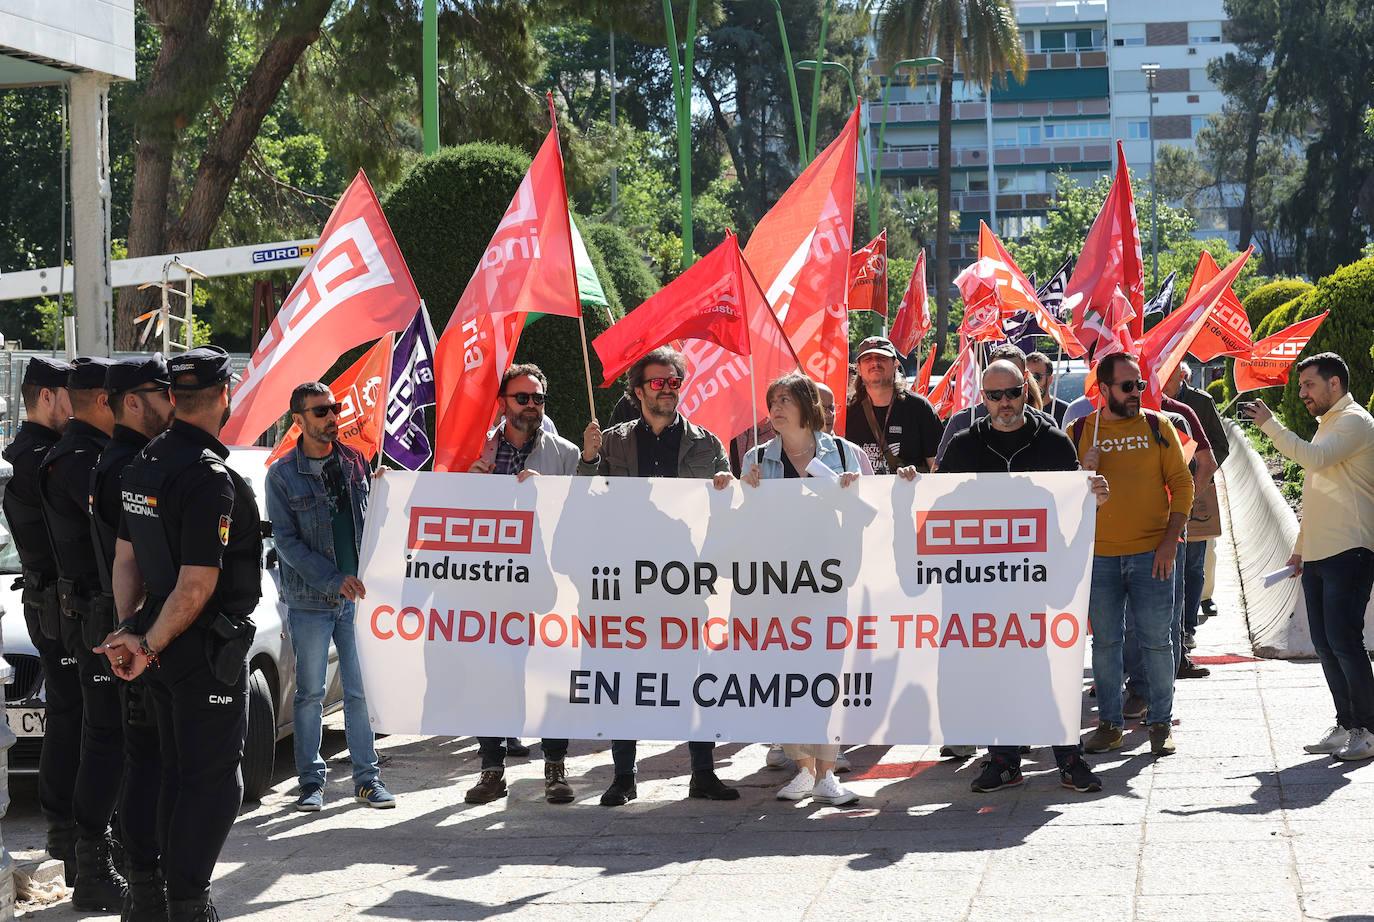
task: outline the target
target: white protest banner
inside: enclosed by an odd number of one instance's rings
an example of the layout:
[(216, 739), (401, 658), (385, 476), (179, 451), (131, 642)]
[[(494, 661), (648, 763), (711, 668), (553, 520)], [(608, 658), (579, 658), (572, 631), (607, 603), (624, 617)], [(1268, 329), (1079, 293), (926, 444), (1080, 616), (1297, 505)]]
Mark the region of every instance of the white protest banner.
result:
[(392, 472), (375, 481), (360, 576), (369, 591), (357, 610), (357, 640), (368, 704), (377, 731), (386, 733), (680, 740), (894, 743), (1067, 744), (1078, 739), (1095, 509), (1085, 473), (920, 476), (915, 484), (893, 477), (864, 477), (848, 488), (814, 479), (765, 481), (757, 489), (737, 483), (720, 492), (699, 480), (506, 476)]

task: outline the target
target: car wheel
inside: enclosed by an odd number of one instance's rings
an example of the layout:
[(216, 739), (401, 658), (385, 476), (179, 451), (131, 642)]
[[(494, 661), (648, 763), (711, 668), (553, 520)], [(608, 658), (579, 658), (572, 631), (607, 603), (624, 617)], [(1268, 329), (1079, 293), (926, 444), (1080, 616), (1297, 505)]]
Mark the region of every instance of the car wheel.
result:
[(253, 669), (249, 676), (248, 689), (248, 724), (242, 766), (245, 800), (259, 801), (271, 784), (274, 766), (276, 743), (276, 716), (271, 687), (264, 673), (259, 669)]

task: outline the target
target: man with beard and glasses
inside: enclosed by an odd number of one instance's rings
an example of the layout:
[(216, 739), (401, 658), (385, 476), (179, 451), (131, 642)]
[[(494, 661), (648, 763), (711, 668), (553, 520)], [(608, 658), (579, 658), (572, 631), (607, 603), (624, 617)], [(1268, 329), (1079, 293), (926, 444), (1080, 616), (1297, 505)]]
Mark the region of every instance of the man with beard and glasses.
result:
[(255, 495), (244, 479), (223, 463), (230, 451), (217, 438), (230, 412), (231, 357), (220, 347), (202, 345), (170, 361), (175, 423), (147, 444), (122, 472), (122, 516), (112, 572), (113, 592), (121, 626), (96, 649), (106, 655), (116, 675), (126, 681), (144, 675), (155, 708), (163, 769), (157, 814), (170, 922), (212, 922), (219, 919), (211, 900), (210, 885), (215, 865), (242, 803), (241, 766), (248, 720), (246, 656), (254, 635), (252, 614), (261, 597), (262, 533)]
[[(584, 432), (584, 447), (581, 453), (573, 443), (544, 429), (547, 377), (534, 363), (511, 366), (503, 375), (498, 392), (498, 423), (488, 435), (481, 456), (468, 470), (473, 473), (515, 475), (520, 483), (539, 474), (569, 476), (578, 473), (578, 456), (594, 462), (600, 450), (602, 434), (594, 422)], [(504, 776), (505, 760), (514, 742), (525, 755), (530, 751), (514, 738), (478, 737), (481, 769), (478, 783), (464, 794), (466, 803), (485, 804), (506, 796), (508, 791)], [(568, 746), (568, 739), (545, 738), (540, 742), (545, 764), (545, 797), (550, 804), (570, 804), (576, 796), (567, 780), (564, 764)]]
[[(595, 420), (587, 427), (588, 449), (599, 439), (599, 451), (596, 457), (580, 459), (578, 474), (614, 477), (652, 477), (711, 478), (716, 489), (726, 489), (733, 480), (725, 450), (717, 436), (683, 418), (678, 412), (679, 395), (686, 373), (686, 357), (671, 348), (659, 347), (636, 361), (627, 372), (628, 392), (640, 402), (642, 418), (613, 426), (602, 433)], [(724, 784), (714, 772), (713, 741), (693, 741), (688, 743), (692, 772), (689, 790), (690, 797), (717, 800), (738, 800), (739, 791)], [(621, 806), (636, 798), (636, 740), (612, 740), (615, 779), (600, 800), (603, 806)]]
[(1174, 601), (1173, 573), (1179, 541), (1193, 503), (1194, 487), (1174, 425), (1165, 417), (1140, 407), (1146, 385), (1136, 360), (1125, 353), (1113, 353), (1100, 360), (1095, 374), (1106, 405), (1074, 425), (1072, 433), (1083, 468), (1107, 477), (1112, 495), (1098, 510), (1089, 606), (1093, 668), (1099, 715), (1099, 725), (1084, 744), (1089, 754), (1120, 748), (1123, 740), (1123, 644), (1128, 600), (1149, 683), (1147, 718), (1152, 754), (1165, 755), (1175, 752), (1171, 723), (1175, 670), (1172, 636)]
[[(950, 440), (939, 468), (940, 473), (1014, 473), (1038, 471), (1072, 471), (1080, 469), (1077, 454), (1069, 436), (1043, 415), (1027, 411), (1025, 377), (1015, 363), (1005, 359), (992, 362), (982, 374), (982, 398), (986, 414)], [(1015, 745), (992, 745), (980, 775), (971, 784), (972, 792), (987, 793), (1023, 783), (1020, 749)], [(1080, 755), (1080, 745), (1054, 745), (1053, 751), (1063, 786), (1083, 793), (1101, 791), (1101, 783)], [(1099, 506), (1107, 501), (1109, 490), (1107, 479), (1095, 474), (1089, 481)]]
[(1306, 472), (1303, 513), (1296, 544), (1289, 559), (1290, 575), (1301, 579), (1311, 636), (1335, 706), (1336, 723), (1318, 742), (1304, 746), (1305, 751), (1351, 761), (1374, 758), (1374, 676), (1363, 639), (1365, 615), (1374, 579), (1374, 444), (1374, 419), (1350, 394), (1350, 373), (1346, 362), (1334, 352), (1322, 352), (1297, 362), (1299, 397), (1319, 425), (1311, 441), (1305, 440), (1284, 426), (1260, 399), (1241, 405), (1241, 416), (1257, 424), (1282, 454), (1300, 464)]
[[(89, 478), (90, 538), (96, 549), (100, 583), (113, 611), (112, 571), (121, 514), (121, 491), (123, 470), (149, 441), (167, 429), (173, 417), (168, 366), (160, 353), (121, 360), (109, 367), (104, 381), (114, 422), (111, 436)], [(133, 681), (120, 683), (123, 732), (123, 782), (117, 807), (129, 890), (121, 917), (129, 922), (151, 922), (166, 919), (167, 911), (157, 838), (157, 804), (162, 764), (153, 709), (143, 676)]]
[(307, 813), (321, 810), (327, 766), (319, 751), (330, 641), (336, 646), (344, 700), (345, 730), (351, 761), (355, 800), (379, 808), (395, 807), (395, 799), (380, 782), (378, 762), (359, 665), (354, 628), (356, 604), (367, 593), (356, 573), (370, 486), (369, 462), (361, 452), (338, 440), (338, 421), (342, 408), (327, 385), (309, 381), (294, 388), (290, 404), (292, 419), (302, 432), (295, 447), (271, 466), (266, 477), (267, 503), (281, 573), (280, 596), (287, 607), (288, 623), (295, 655), (294, 750), (300, 790), (294, 808)]

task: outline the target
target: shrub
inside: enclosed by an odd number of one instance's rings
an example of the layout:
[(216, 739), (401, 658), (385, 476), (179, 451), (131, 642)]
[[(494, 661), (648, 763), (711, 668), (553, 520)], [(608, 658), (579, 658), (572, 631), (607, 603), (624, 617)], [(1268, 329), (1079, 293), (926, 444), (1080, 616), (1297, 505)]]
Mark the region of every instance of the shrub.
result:
[[(1252, 339), (1257, 341), (1290, 325), (1298, 320), (1298, 315), (1314, 287), (1309, 285), (1304, 291), (1289, 301), (1271, 310), (1252, 331)], [(1277, 412), (1283, 398), (1283, 388), (1275, 387), (1247, 392), (1247, 399), (1258, 399)], [(1226, 375), (1228, 400), (1236, 394), (1236, 387), (1234, 381), (1234, 358), (1226, 358), (1227, 371)]]
[(1227, 382), (1224, 378), (1220, 378), (1206, 385), (1206, 390), (1218, 406), (1222, 406), (1229, 401)]
[[(1362, 404), (1369, 400), (1374, 384), (1374, 356), (1370, 353), (1374, 340), (1374, 330), (1371, 326), (1369, 305), (1374, 303), (1374, 258), (1367, 258), (1341, 268), (1318, 283), (1314, 289), (1282, 309), (1292, 312), (1291, 317), (1276, 320), (1271, 333), (1294, 322), (1312, 317), (1329, 310), (1330, 314), (1298, 358), (1328, 351), (1335, 352), (1342, 356), (1350, 368), (1350, 388), (1353, 398)], [(1279, 411), (1288, 427), (1305, 439), (1310, 439), (1317, 425), (1298, 398), (1296, 373), (1284, 389)]]
[(588, 245), (595, 244), (605, 258), (607, 269), (621, 300), (624, 314), (630, 312), (658, 291), (660, 287), (654, 276), (645, 265), (644, 256), (620, 227), (600, 222), (586, 221), (578, 224)]
[[(1243, 304), (1253, 331), (1258, 329), (1261, 323), (1274, 309), (1284, 305), (1313, 288), (1312, 284), (1300, 279), (1279, 279), (1261, 286), (1244, 299)], [(1261, 338), (1256, 334), (1255, 339)]]

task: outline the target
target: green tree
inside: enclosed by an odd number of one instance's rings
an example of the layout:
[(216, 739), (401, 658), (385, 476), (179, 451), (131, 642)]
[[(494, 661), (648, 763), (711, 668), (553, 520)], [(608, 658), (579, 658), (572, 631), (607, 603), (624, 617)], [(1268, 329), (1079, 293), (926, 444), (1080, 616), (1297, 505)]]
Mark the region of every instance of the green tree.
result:
[[(953, 85), (957, 67), (965, 84), (987, 89), (995, 84), (1005, 85), (1008, 71), (1020, 82), (1024, 82), (1027, 64), (1014, 6), (1009, 0), (885, 0), (881, 8), (879, 56), (889, 69), (897, 59), (935, 54), (944, 60), (939, 70), (940, 88), (938, 142), (938, 214), (947, 215), (951, 212)], [(934, 330), (936, 344), (944, 348), (949, 317), (950, 277), (949, 224), (945, 221), (937, 221), (935, 259), (937, 312)]]

